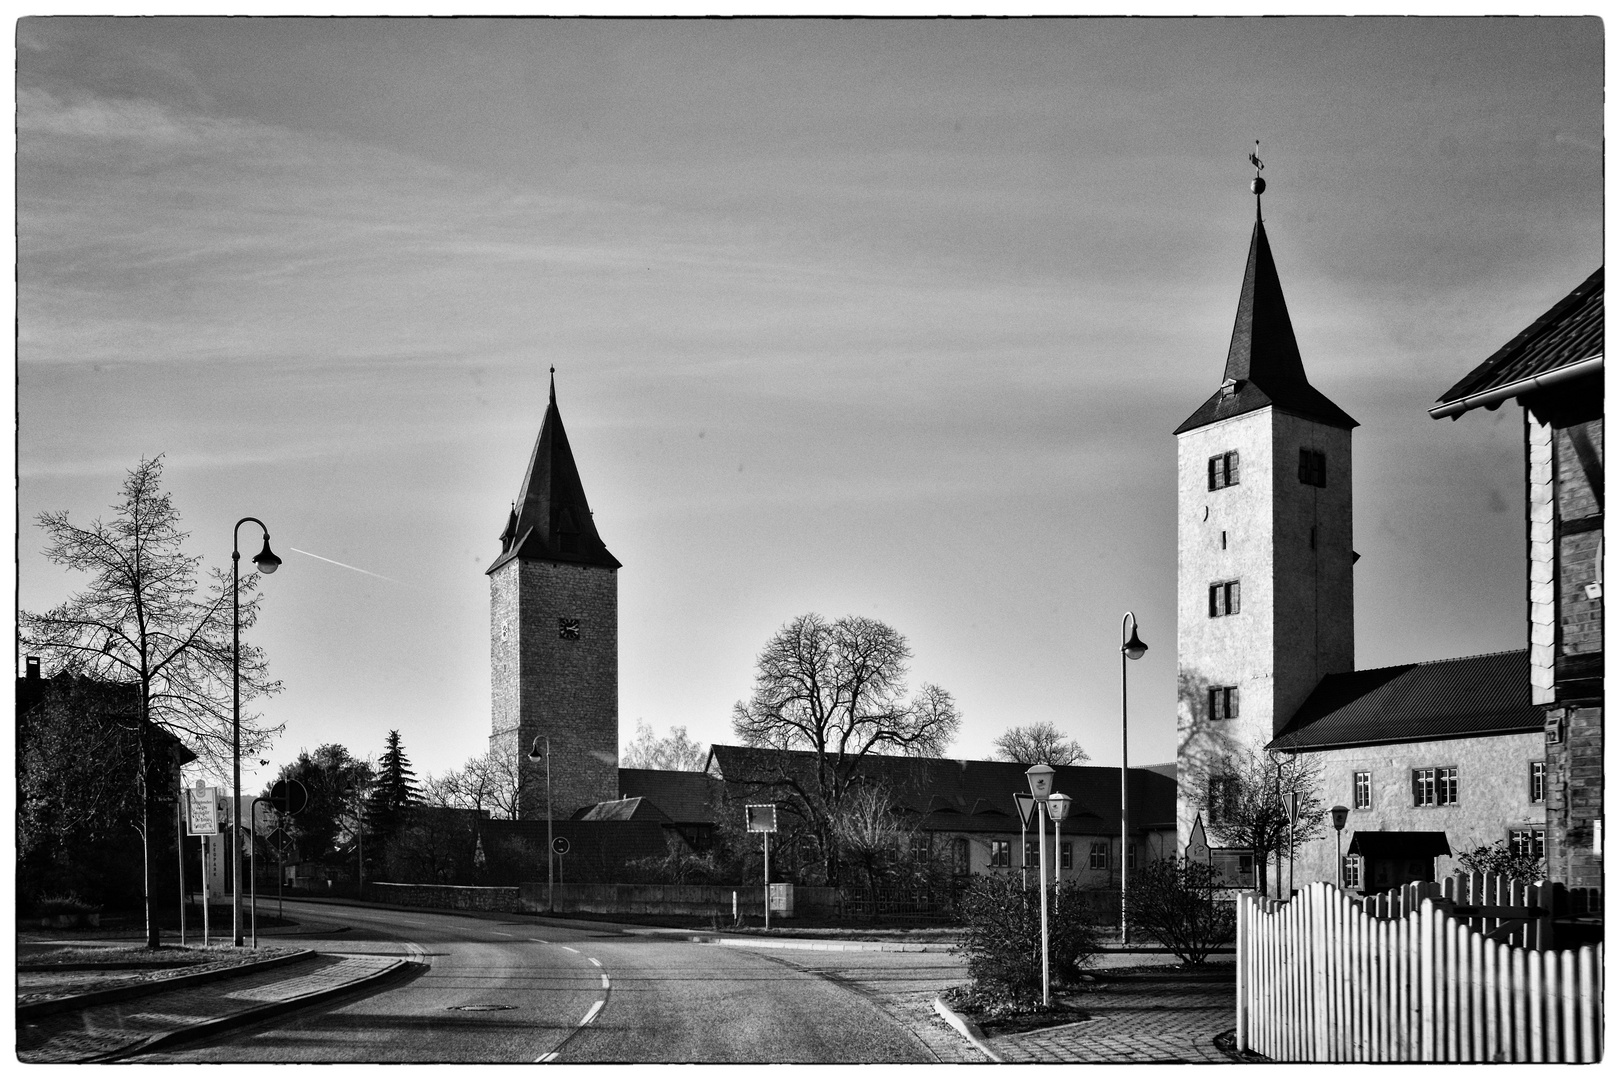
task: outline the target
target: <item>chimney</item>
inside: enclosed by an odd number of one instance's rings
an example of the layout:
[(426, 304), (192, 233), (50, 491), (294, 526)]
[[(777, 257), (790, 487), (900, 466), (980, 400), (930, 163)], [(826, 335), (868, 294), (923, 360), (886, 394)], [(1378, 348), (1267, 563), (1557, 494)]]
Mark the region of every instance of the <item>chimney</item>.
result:
[(25, 658), (26, 672), (26, 678), (31, 681), (37, 681), (41, 679), (40, 658), (36, 656), (29, 656)]

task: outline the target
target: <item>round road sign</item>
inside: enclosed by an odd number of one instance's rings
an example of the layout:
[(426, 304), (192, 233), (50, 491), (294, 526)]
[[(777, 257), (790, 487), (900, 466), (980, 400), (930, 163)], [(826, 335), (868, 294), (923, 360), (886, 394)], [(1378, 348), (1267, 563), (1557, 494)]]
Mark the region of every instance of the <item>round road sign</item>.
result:
[(308, 802), (308, 792), (302, 783), (295, 779), (277, 781), (272, 785), (270, 799), (272, 806), (283, 813), (294, 815), (304, 811)]
[(566, 855), (570, 850), (570, 842), (565, 837), (555, 837), (552, 843), (552, 848), (555, 853), (559, 855)]

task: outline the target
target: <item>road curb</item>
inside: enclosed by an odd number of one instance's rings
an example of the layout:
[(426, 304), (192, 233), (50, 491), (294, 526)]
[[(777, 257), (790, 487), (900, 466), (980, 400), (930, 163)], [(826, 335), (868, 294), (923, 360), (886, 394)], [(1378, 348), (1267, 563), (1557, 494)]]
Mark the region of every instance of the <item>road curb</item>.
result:
[(770, 948), (807, 951), (858, 951), (920, 953), (924, 952), (943, 953), (956, 951), (959, 946), (949, 943), (916, 943), (857, 941), (826, 941), (802, 939), (779, 939), (756, 937), (721, 937), (710, 935), (688, 935), (683, 936), (690, 942), (749, 948)]
[(983, 1031), (975, 1024), (958, 1014), (943, 1002), (941, 998), (936, 996), (932, 1003), (935, 1011), (942, 1019), (965, 1037), (992, 1062), (1000, 1064), (1002, 1060), (989, 1046)]
[(145, 996), (170, 990), (254, 973), (298, 962), (315, 955), (313, 950), (303, 949), (286, 955), (213, 970), (130, 984), (82, 994), (17, 1005), (16, 1013), (17, 1021), (34, 1020), (64, 1012)]
[(412, 965), (412, 960), (398, 958), (379, 970), (339, 985), (324, 988), (224, 1017), (219, 1017), (156, 1034), (139, 1043), (84, 1060), (85, 1063), (114, 1061), (163, 1048), (169, 1045), (283, 1014), (375, 984), (394, 976)]

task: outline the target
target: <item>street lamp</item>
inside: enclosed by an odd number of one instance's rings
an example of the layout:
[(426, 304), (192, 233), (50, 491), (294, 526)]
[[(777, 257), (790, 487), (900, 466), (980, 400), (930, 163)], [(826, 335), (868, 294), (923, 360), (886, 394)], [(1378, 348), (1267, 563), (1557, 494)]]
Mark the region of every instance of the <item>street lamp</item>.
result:
[[(535, 736), (530, 752), (525, 756), (532, 765), (544, 759), (546, 767), (546, 801), (548, 884), (548, 912), (555, 912), (553, 891), (554, 887), (553, 858), (551, 773), (550, 766), (549, 737)], [(522, 809), (520, 792), (518, 814), (521, 818)]]
[(1048, 798), (1047, 811), (1054, 825), (1054, 913), (1060, 903), (1062, 858), (1061, 833), (1061, 824), (1070, 811), (1072, 800), (1070, 796), (1062, 793), (1055, 792)]
[(1336, 852), (1337, 882), (1340, 889), (1344, 888), (1342, 854), (1340, 848), (1342, 837), (1342, 831), (1346, 823), (1349, 809), (1342, 805), (1336, 805), (1330, 809), (1332, 822), (1336, 833)]
[(1043, 1005), (1050, 1006), (1048, 902), (1046, 884), (1046, 843), (1045, 822), (1046, 808), (1051, 796), (1054, 768), (1045, 764), (1037, 764), (1025, 771), (1032, 796), (1036, 802), (1038, 816), (1039, 844), (1038, 855), (1039, 859), (1038, 878), (1041, 901), (1041, 959), (1043, 994)]
[[(1149, 648), (1139, 638), (1136, 618), (1132, 612), (1127, 611), (1122, 619), (1121, 671), (1122, 731), (1121, 791), (1121, 843), (1120, 860), (1121, 894), (1121, 946), (1128, 945), (1127, 906), (1127, 878), (1129, 843), (1128, 776), (1128, 733), (1127, 660), (1139, 660)], [(1125, 633), (1127, 624), (1131, 628), (1127, 639)]]
[(262, 574), (273, 574), (282, 562), (270, 549), (267, 526), (254, 517), (243, 517), (233, 528), (232, 572), (233, 576), (233, 810), (232, 816), (233, 916), (233, 931), (234, 947), (243, 947), (240, 831), (239, 826), (241, 782), (240, 771), (240, 654), (239, 529), (242, 524), (252, 522), (260, 527), (263, 533), (262, 551), (252, 559)]
[(345, 788), (344, 793), (345, 798), (356, 800), (357, 857), (357, 899), (363, 901), (364, 870), (363, 855), (364, 815), (364, 801), (365, 793), (359, 785), (352, 785)]

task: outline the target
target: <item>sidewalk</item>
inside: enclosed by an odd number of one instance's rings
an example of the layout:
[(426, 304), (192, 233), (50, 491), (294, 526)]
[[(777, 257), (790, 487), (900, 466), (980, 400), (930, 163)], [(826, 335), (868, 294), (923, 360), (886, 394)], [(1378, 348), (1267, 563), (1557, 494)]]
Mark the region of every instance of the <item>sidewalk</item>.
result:
[(1215, 961), (1204, 970), (1173, 967), (1103, 976), (1092, 990), (1062, 995), (1059, 1000), (1091, 1013), (1090, 1020), (1039, 1031), (988, 1038), (987, 1045), (1003, 1062), (1168, 1063), (1230, 1063), (1232, 1059), (1215, 1047), (1216, 1036), (1234, 1026), (1234, 965)]
[(65, 1063), (113, 1060), (210, 1030), (256, 1021), (377, 982), (401, 970), (409, 961), (398, 957), (311, 954), (294, 963), (251, 968), (226, 980), (198, 984), (189, 980), (160, 980), (147, 984), (151, 991), (115, 1002), (90, 1002), (75, 1008), (70, 999), (56, 1002), (56, 1012), (30, 1019), (19, 1015), (16, 1048), (19, 1061), (31, 1063)]

